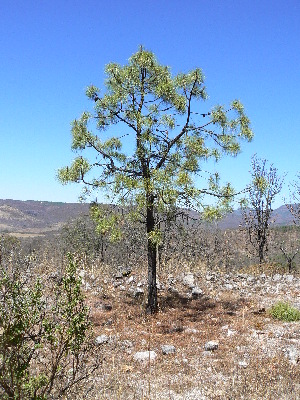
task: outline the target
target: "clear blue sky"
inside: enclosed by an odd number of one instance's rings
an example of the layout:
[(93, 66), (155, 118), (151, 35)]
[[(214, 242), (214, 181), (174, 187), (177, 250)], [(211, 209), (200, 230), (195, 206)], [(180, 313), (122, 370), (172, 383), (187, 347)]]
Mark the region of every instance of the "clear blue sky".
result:
[[(198, 67), (203, 69), (210, 98), (207, 104), (203, 103), (204, 113), (212, 104), (228, 104), (232, 99), (239, 98), (244, 104), (255, 134), (254, 142), (244, 144), (242, 154), (233, 159), (227, 158), (214, 168), (219, 170), (224, 181), (230, 180), (238, 190), (248, 184), (251, 156), (255, 153), (273, 163), (281, 174), (287, 173), (286, 182), (292, 181), (299, 170), (300, 132), (300, 0), (237, 0), (233, 1), (185, 0), (113, 0), (109, 1), (93, 0), (0, 0), (0, 145), (0, 198), (43, 200), (73, 202), (77, 201), (80, 191), (80, 185), (62, 186), (55, 179), (57, 169), (70, 163), (74, 155), (70, 150), (70, 122), (91, 104), (85, 98), (85, 87), (92, 83), (99, 87), (103, 85), (105, 64), (113, 60), (124, 65), (140, 44), (153, 51), (161, 63), (169, 65), (174, 73)], [(287, 185), (275, 205), (283, 204), (282, 197), (288, 195)]]

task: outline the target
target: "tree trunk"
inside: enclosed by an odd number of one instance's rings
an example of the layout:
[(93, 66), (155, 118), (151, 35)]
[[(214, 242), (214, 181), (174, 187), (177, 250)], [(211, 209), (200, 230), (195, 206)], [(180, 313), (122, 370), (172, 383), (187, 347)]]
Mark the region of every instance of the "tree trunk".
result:
[(264, 231), (260, 228), (258, 228), (258, 233), (257, 237), (258, 245), (258, 250), (259, 262), (261, 265), (264, 261), (264, 257), (265, 239), (265, 235)]
[(154, 200), (153, 195), (148, 196), (147, 209), (147, 215), (146, 219), (148, 239), (147, 245), (148, 253), (148, 300), (146, 309), (147, 313), (152, 314), (156, 313), (158, 309), (157, 295), (156, 276), (157, 259), (156, 254), (156, 244), (149, 238), (149, 234), (153, 232), (155, 227), (154, 214), (154, 208), (153, 204)]
[(261, 265), (264, 261), (264, 245), (263, 243), (259, 243), (259, 262)]
[(288, 270), (291, 275), (292, 272), (292, 259), (290, 256), (288, 259)]

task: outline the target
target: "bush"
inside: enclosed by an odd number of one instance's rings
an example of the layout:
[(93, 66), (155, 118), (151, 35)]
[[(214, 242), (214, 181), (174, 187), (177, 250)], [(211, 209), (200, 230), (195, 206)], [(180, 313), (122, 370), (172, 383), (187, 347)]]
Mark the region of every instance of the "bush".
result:
[(300, 311), (296, 308), (291, 306), (290, 304), (282, 302), (278, 302), (271, 308), (269, 312), (270, 314), (273, 318), (288, 322), (296, 321), (300, 321)]
[(80, 254), (84, 255), (86, 259), (93, 259), (100, 255), (103, 260), (107, 244), (103, 235), (96, 233), (96, 227), (95, 223), (91, 220), (89, 216), (84, 216), (80, 217), (73, 221), (64, 225), (62, 229), (60, 237), (61, 241), (62, 250), (65, 251), (68, 249), (72, 254)]
[(5, 265), (11, 262), (15, 262), (18, 263), (21, 248), (21, 244), (20, 240), (13, 236), (11, 236), (7, 234), (1, 234), (0, 239), (0, 265)]
[[(42, 283), (38, 280), (32, 284), (15, 271), (9, 272), (4, 267), (0, 265), (0, 393), (1, 399), (28, 400), (40, 400), (64, 398), (70, 394), (77, 384), (83, 381), (99, 367), (99, 361), (95, 358), (89, 362), (94, 346), (89, 312), (81, 292), (81, 280), (76, 275), (76, 266), (71, 256), (68, 256), (68, 265), (61, 282), (53, 286), (52, 291), (47, 298), (42, 289)], [(72, 399), (77, 397), (72, 394)]]

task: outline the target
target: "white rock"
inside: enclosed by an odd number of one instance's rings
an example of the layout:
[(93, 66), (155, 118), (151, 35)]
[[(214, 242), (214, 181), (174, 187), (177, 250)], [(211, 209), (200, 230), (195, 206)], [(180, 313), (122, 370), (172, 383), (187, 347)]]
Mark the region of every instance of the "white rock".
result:
[(83, 270), (81, 270), (78, 275), (82, 278), (84, 278), (86, 274), (87, 273)]
[(228, 338), (229, 337), (233, 336), (236, 332), (236, 331), (228, 329), (227, 334)]
[(133, 344), (130, 340), (124, 340), (120, 342), (119, 341), (121, 349), (125, 351), (128, 354), (132, 354), (132, 349), (134, 345)]
[(186, 334), (187, 333), (191, 334), (195, 334), (199, 333), (199, 330), (193, 328), (189, 328), (189, 327), (184, 330)]
[(291, 282), (294, 280), (294, 276), (290, 274), (286, 274), (285, 276), (284, 274), (285, 281), (290, 283)]
[(228, 283), (224, 285), (225, 289), (230, 290), (234, 289), (233, 288), (233, 285)]
[(156, 286), (158, 290), (163, 290), (164, 288), (164, 287), (157, 279)]
[(142, 362), (153, 361), (157, 356), (158, 355), (154, 352), (156, 351), (141, 351), (143, 352), (138, 352), (134, 354), (133, 359), (136, 361)]
[(202, 296), (203, 295), (203, 291), (199, 288), (198, 287), (194, 287), (192, 290), (192, 297), (194, 298), (198, 298)]
[(171, 345), (161, 345), (162, 353), (165, 355), (172, 354), (176, 353), (176, 349), (175, 346)]
[(245, 368), (249, 365), (248, 364), (246, 361), (239, 361), (238, 364), (240, 367)]
[(127, 279), (126, 283), (129, 284), (133, 282), (134, 281), (134, 277), (132, 276), (131, 276)]
[(287, 357), (291, 363), (291, 364), (296, 365), (300, 362), (300, 351), (294, 346), (290, 346), (286, 348), (285, 351)]
[(275, 274), (273, 277), (273, 281), (276, 282), (280, 281), (282, 279), (282, 275), (280, 274)]
[(187, 286), (192, 289), (195, 287), (194, 279), (194, 275), (191, 273), (187, 273), (189, 274), (184, 275), (182, 279), (182, 283), (186, 286)]
[(109, 342), (109, 337), (107, 335), (103, 334), (101, 335), (97, 337), (96, 336), (95, 343), (99, 345), (101, 344), (104, 344)]
[(210, 341), (204, 344), (206, 345), (204, 347), (206, 351), (212, 351), (217, 350), (219, 346), (219, 342), (217, 341)]

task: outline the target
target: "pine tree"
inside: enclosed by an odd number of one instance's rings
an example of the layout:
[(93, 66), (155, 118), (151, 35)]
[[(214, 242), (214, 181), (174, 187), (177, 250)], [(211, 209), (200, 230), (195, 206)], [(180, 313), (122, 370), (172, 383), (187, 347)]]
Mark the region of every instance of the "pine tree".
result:
[[(94, 112), (85, 112), (72, 125), (72, 149), (80, 153), (70, 166), (59, 170), (58, 177), (62, 183), (80, 182), (85, 184), (85, 194), (90, 194), (92, 190), (99, 190), (106, 193), (110, 202), (131, 206), (130, 211), (145, 224), (148, 254), (148, 313), (157, 312), (156, 263), (156, 249), (161, 237), (160, 222), (163, 215), (170, 214), (179, 207), (194, 208), (203, 212), (206, 217), (212, 217), (218, 214), (221, 208), (226, 207), (233, 193), (232, 187), (228, 184), (224, 187), (220, 187), (218, 174), (209, 175), (207, 186), (200, 188), (196, 185), (197, 180), (201, 182), (203, 162), (211, 158), (217, 160), (224, 154), (235, 155), (240, 151), (240, 139), (251, 140), (253, 134), (250, 128), (250, 122), (241, 103), (237, 100), (233, 101), (228, 109), (219, 105), (215, 107), (209, 112), (200, 112), (200, 102), (207, 99), (202, 70), (198, 68), (186, 73), (180, 73), (173, 77), (168, 67), (159, 64), (154, 54), (140, 47), (125, 66), (110, 62), (106, 67), (105, 92), (102, 96), (96, 86), (87, 87), (86, 95), (94, 102)], [(117, 232), (112, 229), (117, 220), (117, 216), (107, 217), (94, 207), (94, 217), (98, 218), (99, 230)], [(208, 195), (215, 196), (219, 201), (215, 207), (206, 206), (204, 198)], [(86, 159), (80, 154), (84, 151), (88, 152)], [(92, 132), (93, 128), (99, 131), (98, 135)]]

